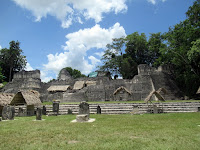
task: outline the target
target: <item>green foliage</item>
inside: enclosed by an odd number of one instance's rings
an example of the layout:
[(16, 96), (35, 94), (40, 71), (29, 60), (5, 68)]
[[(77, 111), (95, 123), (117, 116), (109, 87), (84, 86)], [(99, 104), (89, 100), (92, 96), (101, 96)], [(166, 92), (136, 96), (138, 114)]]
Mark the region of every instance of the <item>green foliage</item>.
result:
[(187, 52), (188, 60), (191, 62), (189, 63), (193, 63), (197, 66), (200, 66), (200, 39), (197, 40), (192, 42), (192, 46), (191, 49)]
[(166, 48), (161, 50), (162, 55), (159, 59), (159, 62), (164, 62), (164, 65), (165, 64), (169, 63), (174, 65), (175, 71), (174, 69), (175, 76), (174, 76), (179, 86), (182, 90), (185, 93), (189, 96), (191, 96), (195, 94), (197, 90), (200, 85), (200, 65), (199, 63), (200, 59), (199, 46), (200, 29), (199, 31), (200, 19), (200, 1), (198, 0), (194, 2), (194, 4), (189, 9), (186, 13), (188, 18), (185, 20), (177, 24), (173, 27), (170, 27), (169, 30), (164, 36), (167, 43), (167, 47)]
[(0, 137), (1, 149), (5, 150), (12, 149), (37, 149), (44, 150), (49, 149), (51, 150), (56, 149), (67, 150), (65, 149), (76, 150), (97, 150), (101, 149), (112, 150), (131, 150), (135, 149), (162, 150), (170, 149), (183, 150), (196, 150), (200, 148), (199, 124), (199, 113), (169, 113), (167, 114), (155, 114), (133, 115), (128, 114), (124, 115), (90, 115), (90, 119), (95, 117), (96, 121), (92, 123), (71, 123), (71, 121), (77, 117), (74, 115), (48, 116), (42, 116), (43, 121), (35, 121), (35, 116), (31, 117), (16, 117), (16, 119), (11, 121), (0, 121)]
[(107, 45), (107, 49), (102, 57), (103, 65), (98, 68), (103, 71), (110, 71), (113, 75), (115, 74), (120, 75), (125, 79), (132, 79), (137, 73), (137, 65), (140, 64), (154, 64), (160, 55), (159, 49), (166, 47), (162, 42), (163, 42), (163, 38), (161, 34), (162, 33), (152, 34), (148, 42), (146, 36), (144, 33), (138, 34), (140, 33), (136, 32), (130, 35), (129, 35), (125, 38), (113, 39), (113, 43)]
[[(87, 77), (83, 74), (81, 74), (81, 72), (79, 70), (73, 69), (71, 67), (67, 67), (62, 69), (66, 69), (69, 73), (74, 79), (82, 77)], [(59, 74), (60, 76), (60, 71)]]
[(0, 68), (0, 83), (2, 83), (4, 81), (5, 77), (2, 73), (2, 68)]
[(200, 0), (196, 0), (193, 5), (192, 7), (191, 5), (186, 13), (187, 16), (193, 26), (200, 27)]
[(23, 52), (21, 48), (20, 50), (20, 44), (19, 42), (12, 41), (9, 43), (10, 45), (9, 49), (5, 48), (1, 49), (0, 52), (0, 66), (2, 69), (2, 71), (3, 75), (7, 78), (4, 80), (8, 81), (11, 81), (12, 77), (14, 73), (22, 70), (25, 68), (27, 62), (26, 61), (26, 57), (22, 55)]
[(112, 44), (108, 44), (107, 46), (107, 50), (105, 50), (105, 52), (101, 60), (102, 60), (103, 64), (103, 65), (99, 67), (99, 70), (104, 71), (108, 71), (112, 74), (115, 75), (115, 74), (119, 75), (117, 74), (122, 74), (122, 70), (124, 69), (123, 66), (123, 48), (125, 43), (124, 42), (125, 39), (122, 37), (123, 38), (120, 38), (116, 39), (118, 38), (113, 39), (113, 40)]
[(125, 50), (127, 55), (131, 56), (132, 59), (138, 64), (148, 64), (150, 63), (148, 49), (148, 45), (146, 35), (143, 33), (142, 32), (140, 36), (138, 32), (134, 32), (134, 33), (127, 36), (126, 39), (126, 50)]

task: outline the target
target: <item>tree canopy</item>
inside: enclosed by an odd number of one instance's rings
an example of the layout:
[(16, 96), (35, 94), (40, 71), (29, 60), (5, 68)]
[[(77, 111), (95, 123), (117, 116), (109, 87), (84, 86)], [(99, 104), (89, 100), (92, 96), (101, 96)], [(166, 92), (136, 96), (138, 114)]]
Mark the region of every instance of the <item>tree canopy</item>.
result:
[(7, 81), (11, 81), (11, 80), (15, 71), (16, 72), (23, 70), (25, 67), (27, 62), (26, 61), (26, 57), (23, 55), (22, 54), (23, 52), (21, 48), (20, 50), (20, 44), (19, 42), (12, 41), (9, 43), (10, 45), (9, 49), (5, 48), (1, 49), (0, 52), (0, 66), (2, 69), (2, 73), (5, 77), (6, 82)]

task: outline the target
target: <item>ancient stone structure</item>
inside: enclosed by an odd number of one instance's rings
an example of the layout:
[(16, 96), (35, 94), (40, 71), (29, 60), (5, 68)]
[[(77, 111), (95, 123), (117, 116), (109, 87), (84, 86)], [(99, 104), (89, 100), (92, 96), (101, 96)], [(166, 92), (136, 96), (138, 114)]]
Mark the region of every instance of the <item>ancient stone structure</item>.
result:
[(2, 120), (14, 120), (15, 110), (13, 106), (4, 106), (2, 112)]
[(86, 102), (84, 101), (80, 103), (79, 108), (79, 114), (88, 114), (88, 117), (90, 113), (89, 104)]
[(90, 112), (89, 105), (87, 102), (84, 101), (80, 103), (79, 106), (79, 113), (76, 117), (76, 121), (79, 122), (85, 122), (89, 120), (89, 116)]
[[(40, 77), (40, 71), (38, 70), (27, 72), (29, 71), (23, 71), (18, 73), (14, 75), (13, 81), (6, 85), (2, 90), (2, 92), (11, 92), (16, 94), (19, 89), (32, 89), (36, 90), (40, 93), (40, 97), (41, 101), (47, 101), (60, 100), (60, 102), (70, 102), (93, 101), (117, 101), (140, 100), (145, 100), (152, 91), (156, 91), (160, 88), (165, 88), (168, 94), (161, 94), (165, 100), (169, 100), (180, 99), (182, 96), (180, 91), (173, 79), (171, 72), (171, 68), (168, 66), (163, 66), (156, 68), (143, 64), (138, 65), (138, 75), (134, 76), (134, 78), (130, 80), (118, 79), (111, 79), (108, 73), (98, 72), (96, 76), (73, 79), (66, 70), (62, 70), (57, 80), (53, 80), (47, 83), (41, 82)], [(156, 100), (156, 96), (152, 96), (151, 99)]]
[(59, 101), (54, 101), (53, 104), (53, 112), (56, 114), (54, 115), (58, 115), (59, 111)]
[(27, 114), (26, 110), (20, 107), (19, 108), (18, 113), (18, 117), (23, 117), (27, 115)]
[(4, 89), (1, 91), (3, 92), (10, 93), (8, 92), (13, 93), (17, 93), (18, 91), (31, 89), (35, 90), (39, 90), (41, 87), (40, 71), (38, 70), (34, 70), (36, 71), (22, 71), (15, 74), (14, 74), (12, 82), (8, 83)]
[(36, 120), (42, 120), (42, 110), (39, 106), (36, 110)]
[(63, 68), (60, 72), (58, 79), (59, 80), (70, 80), (72, 78), (68, 71), (67, 70)]
[(79, 122), (85, 122), (89, 120), (89, 115), (87, 114), (80, 114), (82, 115), (77, 115), (76, 117), (76, 121)]

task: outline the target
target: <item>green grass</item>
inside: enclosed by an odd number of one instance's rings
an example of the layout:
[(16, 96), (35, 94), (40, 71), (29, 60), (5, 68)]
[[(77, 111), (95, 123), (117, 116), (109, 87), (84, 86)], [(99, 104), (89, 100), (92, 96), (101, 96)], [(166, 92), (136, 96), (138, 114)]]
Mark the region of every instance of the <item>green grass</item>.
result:
[[(96, 101), (94, 102), (87, 102), (90, 104), (104, 104), (109, 103), (107, 104), (112, 103), (144, 103), (144, 101)], [(200, 100), (168, 100), (163, 103), (174, 102), (200, 102)], [(62, 104), (80, 104), (80, 102), (65, 102), (63, 103), (59, 103)], [(43, 105), (52, 105), (52, 102), (43, 102)]]
[(21, 149), (27, 150), (32, 149), (39, 150), (37, 149), (46, 150), (56, 150), (54, 149), (65, 150), (69, 149), (72, 150), (97, 150), (95, 149), (104, 150), (128, 150), (126, 149), (135, 150), (199, 150), (200, 146), (200, 113), (170, 113), (168, 114), (155, 114), (133, 115), (128, 114), (124, 115), (91, 115), (90, 118), (94, 118), (97, 120), (92, 123), (69, 123), (77, 116), (73, 115), (51, 116), (43, 116), (44, 121), (34, 121), (36, 116), (30, 117), (17, 117), (12, 121), (0, 121), (0, 149), (4, 150)]

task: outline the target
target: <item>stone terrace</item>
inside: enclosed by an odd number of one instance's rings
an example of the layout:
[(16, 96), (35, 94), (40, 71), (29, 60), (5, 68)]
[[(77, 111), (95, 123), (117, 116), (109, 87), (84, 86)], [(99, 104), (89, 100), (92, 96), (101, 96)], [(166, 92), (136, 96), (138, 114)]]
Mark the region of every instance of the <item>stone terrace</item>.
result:
[[(147, 104), (145, 103), (115, 103), (111, 104), (92, 104), (89, 105), (90, 109), (90, 114), (96, 114), (98, 105), (102, 108), (101, 109), (102, 114), (130, 114), (133, 112), (134, 108), (138, 107), (139, 113), (140, 114), (148, 113), (147, 112), (148, 108), (149, 108)], [(175, 113), (192, 112), (196, 112), (200, 111), (200, 102), (181, 102), (179, 103), (171, 102), (169, 103), (153, 103), (156, 104), (158, 108), (163, 108), (163, 113)], [(72, 114), (78, 114), (79, 106), (79, 104), (62, 104), (64, 105), (60, 105), (59, 115), (64, 115), (68, 114), (68, 110), (69, 108), (72, 112)], [(52, 105), (46, 105), (48, 115), (52, 115), (53, 113), (52, 109)]]

